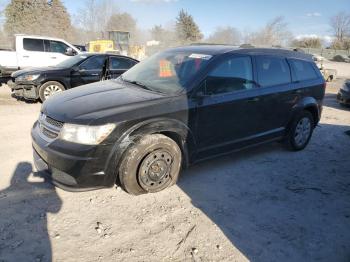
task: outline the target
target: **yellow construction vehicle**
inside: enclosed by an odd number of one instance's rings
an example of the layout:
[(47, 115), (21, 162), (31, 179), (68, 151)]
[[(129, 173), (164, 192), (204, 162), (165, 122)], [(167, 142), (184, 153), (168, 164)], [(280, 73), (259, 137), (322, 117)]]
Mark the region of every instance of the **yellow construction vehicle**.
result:
[(124, 55), (128, 55), (129, 45), (130, 36), (130, 32), (114, 30), (106, 32), (107, 39), (102, 39), (105, 38), (104, 33), (101, 40), (90, 41), (89, 44), (89, 52), (98, 52), (102, 53), (107, 52), (113, 52)]
[[(145, 46), (137, 45), (130, 45), (130, 32), (124, 31), (112, 30), (114, 31), (107, 31), (107, 33), (103, 34), (101, 40), (90, 41), (88, 44), (88, 51), (96, 53), (114, 53), (129, 56), (135, 58), (133, 59), (141, 60), (146, 57), (146, 53)], [(104, 39), (106, 34), (108, 39)]]

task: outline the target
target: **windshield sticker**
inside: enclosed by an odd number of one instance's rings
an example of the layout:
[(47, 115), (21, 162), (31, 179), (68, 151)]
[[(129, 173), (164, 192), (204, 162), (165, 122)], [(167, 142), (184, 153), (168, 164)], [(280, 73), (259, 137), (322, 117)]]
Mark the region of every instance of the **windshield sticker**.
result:
[(159, 77), (164, 78), (173, 77), (173, 73), (171, 65), (171, 62), (167, 60), (160, 60), (160, 62), (159, 69), (160, 69), (159, 73)]
[(212, 57), (211, 55), (201, 54), (196, 54), (194, 53), (190, 55), (189, 58), (200, 59), (206, 60), (210, 60)]

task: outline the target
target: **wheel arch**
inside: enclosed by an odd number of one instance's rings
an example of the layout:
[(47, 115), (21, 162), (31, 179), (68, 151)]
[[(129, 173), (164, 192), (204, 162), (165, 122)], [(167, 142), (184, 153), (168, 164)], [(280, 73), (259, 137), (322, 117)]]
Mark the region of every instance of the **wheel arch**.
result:
[(314, 120), (314, 125), (316, 126), (318, 123), (320, 119), (320, 110), (316, 99), (312, 97), (306, 97), (300, 100), (293, 108), (291, 117), (288, 123), (291, 123), (293, 120), (296, 114), (303, 110), (309, 111), (312, 115)]
[(182, 122), (178, 120), (166, 118), (157, 118), (144, 121), (133, 125), (125, 131), (121, 137), (114, 143), (113, 149), (108, 157), (107, 165), (106, 169), (112, 171), (108, 173), (114, 174), (112, 178), (107, 178), (112, 180), (116, 178), (118, 183), (118, 171), (120, 164), (128, 149), (141, 137), (148, 134), (162, 134), (174, 140), (180, 148), (183, 155), (183, 167), (187, 168), (191, 160), (191, 155), (196, 146), (193, 134), (189, 127)]

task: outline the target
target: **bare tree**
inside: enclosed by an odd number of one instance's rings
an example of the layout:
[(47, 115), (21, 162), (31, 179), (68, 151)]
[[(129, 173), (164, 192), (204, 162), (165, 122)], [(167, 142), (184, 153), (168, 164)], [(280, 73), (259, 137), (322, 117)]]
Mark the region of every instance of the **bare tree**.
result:
[(265, 27), (260, 30), (261, 31), (255, 32), (250, 34), (246, 37), (249, 42), (250, 43), (255, 45), (276, 46), (283, 46), (290, 42), (292, 35), (288, 28), (288, 24), (285, 21), (283, 16), (278, 16), (266, 24)]
[(226, 27), (218, 27), (213, 34), (210, 35), (207, 40), (210, 43), (223, 44), (236, 45), (240, 44), (241, 40), (241, 33), (235, 28), (228, 26)]
[(345, 37), (350, 35), (350, 15), (349, 13), (341, 12), (336, 15), (330, 18), (330, 25), (332, 29), (334, 35), (337, 39), (337, 40), (341, 42), (343, 41)]
[(322, 41), (320, 38), (316, 37), (304, 37), (306, 38), (298, 39), (293, 40), (292, 45), (293, 47), (306, 48), (321, 48), (322, 46)]
[(91, 36), (96, 37), (101, 36), (101, 32), (105, 31), (107, 24), (112, 15), (118, 12), (119, 9), (113, 0), (88, 0), (83, 2), (85, 3), (84, 7), (79, 10), (79, 14), (75, 18), (79, 28), (81, 28), (86, 32), (91, 34)]

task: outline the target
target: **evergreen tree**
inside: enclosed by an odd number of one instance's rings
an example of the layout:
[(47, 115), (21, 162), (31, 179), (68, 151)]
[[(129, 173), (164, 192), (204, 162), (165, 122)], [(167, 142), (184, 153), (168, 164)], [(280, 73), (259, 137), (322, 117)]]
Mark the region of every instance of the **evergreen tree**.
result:
[(178, 38), (178, 40), (182, 43), (186, 43), (193, 42), (201, 40), (203, 36), (198, 26), (194, 21), (193, 17), (187, 13), (187, 12), (182, 9), (176, 19), (176, 31)]
[(60, 0), (53, 0), (48, 2), (47, 0), (12, 0), (7, 6), (5, 10), (5, 16), (6, 20), (4, 26), (5, 31), (9, 36), (20, 33), (42, 35), (66, 38), (68, 37), (71, 30), (71, 26), (69, 14)]

